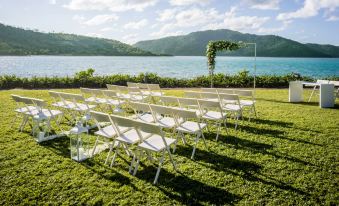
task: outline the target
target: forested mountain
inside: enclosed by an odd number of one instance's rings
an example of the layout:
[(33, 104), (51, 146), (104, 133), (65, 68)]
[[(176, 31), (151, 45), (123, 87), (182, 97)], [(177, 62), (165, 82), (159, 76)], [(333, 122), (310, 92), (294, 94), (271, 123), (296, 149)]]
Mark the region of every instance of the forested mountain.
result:
[(150, 56), (155, 55), (150, 52), (144, 51), (141, 49), (133, 47), (115, 40), (90, 37), (78, 35), (59, 33), (45, 33), (13, 27), (2, 24), (0, 24), (0, 55), (96, 55), (119, 56)]
[[(247, 42), (253, 42), (257, 43), (257, 56), (278, 57), (339, 57), (339, 47), (330, 45), (306, 44), (299, 43), (299, 42), (273, 35), (260, 35), (246, 34), (235, 31), (224, 29), (219, 30), (211, 30), (195, 32), (186, 35), (170, 37), (167, 37), (155, 40), (150, 40), (137, 42), (134, 46), (151, 52), (181, 56), (198, 56), (205, 55), (206, 47), (209, 40), (227, 40), (236, 42), (240, 41)], [(230, 52), (222, 52), (218, 55), (239, 56), (253, 56), (253, 49), (248, 48), (244, 48), (239, 50)]]

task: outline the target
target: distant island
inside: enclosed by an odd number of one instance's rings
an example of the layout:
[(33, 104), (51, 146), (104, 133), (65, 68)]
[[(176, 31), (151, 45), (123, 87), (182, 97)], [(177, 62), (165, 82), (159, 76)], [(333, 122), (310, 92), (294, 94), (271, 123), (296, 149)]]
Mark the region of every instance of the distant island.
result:
[[(247, 42), (253, 42), (257, 43), (257, 56), (266, 57), (339, 57), (339, 46), (314, 44), (305, 44), (278, 36), (272, 35), (262, 35), (246, 34), (235, 31), (224, 29), (218, 30), (211, 30), (195, 32), (186, 35), (167, 37), (154, 40), (140, 41), (133, 45), (141, 49), (155, 53), (163, 53), (178, 56), (204, 56), (206, 51), (206, 46), (209, 40), (227, 40), (236, 42), (240, 41)], [(253, 56), (253, 49), (245, 48), (236, 51), (228, 52), (223, 52), (217, 55), (238, 56)]]
[(119, 56), (156, 56), (151, 52), (143, 50), (115, 40), (70, 34), (58, 33), (44, 33), (0, 24), (0, 55), (78, 55), (83, 56), (87, 55)]
[[(131, 46), (116, 40), (61, 33), (46, 33), (0, 24), (0, 55), (63, 55), (86, 56), (162, 56), (166, 55), (183, 56), (205, 56), (207, 41), (214, 40), (227, 40), (236, 42), (240, 41), (257, 43), (257, 56), (268, 57), (339, 57), (339, 46), (314, 44), (305, 44), (278, 36), (270, 35), (262, 35), (246, 34), (235, 31), (225, 29), (194, 32), (186, 35), (169, 37), (153, 40), (141, 41)], [(239, 50), (230, 52), (222, 52), (217, 55), (238, 56), (253, 56), (253, 49), (244, 48)]]

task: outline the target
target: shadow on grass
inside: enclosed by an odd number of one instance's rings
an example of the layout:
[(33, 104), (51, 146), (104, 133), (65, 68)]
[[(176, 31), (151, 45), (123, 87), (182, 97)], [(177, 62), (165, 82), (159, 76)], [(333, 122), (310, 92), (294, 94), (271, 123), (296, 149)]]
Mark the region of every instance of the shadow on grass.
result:
[[(261, 166), (255, 163), (247, 161), (240, 160), (232, 158), (222, 155), (216, 153), (211, 150), (207, 151), (196, 148), (196, 152), (194, 158), (197, 162), (202, 161), (206, 163), (208, 163), (208, 165), (203, 165), (210, 167), (215, 170), (219, 171), (223, 171), (226, 169), (233, 169), (241, 171), (259, 171), (261, 168)], [(191, 157), (192, 150), (192, 146), (182, 146), (178, 145), (177, 148), (178, 148), (176, 152), (177, 154), (189, 158)]]
[(256, 118), (252, 118), (251, 121), (252, 123), (261, 124), (272, 125), (282, 127), (290, 128), (294, 125), (293, 124), (292, 122), (287, 122), (274, 120), (262, 119)]
[[(235, 203), (241, 199), (241, 197), (237, 195), (231, 193), (224, 189), (211, 186), (197, 180), (192, 179), (184, 174), (179, 172), (175, 173), (176, 172), (171, 173), (162, 168), (159, 179), (159, 182), (156, 186), (168, 197), (176, 200), (182, 204), (193, 205), (211, 204), (214, 205), (231, 205)], [(148, 182), (153, 182), (156, 171), (156, 167), (150, 166), (144, 166), (136, 175), (138, 178), (146, 180)]]

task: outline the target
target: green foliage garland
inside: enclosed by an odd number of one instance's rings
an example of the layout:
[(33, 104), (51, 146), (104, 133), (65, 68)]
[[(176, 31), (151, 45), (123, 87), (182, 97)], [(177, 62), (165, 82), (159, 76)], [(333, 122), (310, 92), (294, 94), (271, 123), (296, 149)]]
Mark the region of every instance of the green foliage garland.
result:
[(209, 73), (211, 78), (211, 87), (213, 87), (213, 77), (215, 66), (215, 59), (217, 51), (227, 51), (225, 50), (231, 51), (236, 50), (242, 47), (242, 44), (238, 43), (237, 43), (221, 40), (217, 41), (209, 41), (208, 45), (207, 43), (206, 57), (207, 55)]

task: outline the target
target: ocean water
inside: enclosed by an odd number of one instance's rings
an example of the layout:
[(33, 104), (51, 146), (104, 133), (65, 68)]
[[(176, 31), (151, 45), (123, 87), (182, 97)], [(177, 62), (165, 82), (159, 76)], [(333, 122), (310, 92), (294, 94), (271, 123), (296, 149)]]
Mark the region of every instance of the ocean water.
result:
[[(206, 57), (201, 56), (159, 57), (123, 57), (91, 56), (0, 56), (0, 75), (16, 75), (21, 77), (44, 76), (73, 76), (76, 72), (90, 68), (95, 69), (95, 75), (130, 74), (134, 75), (136, 74), (150, 72), (159, 74), (160, 76), (186, 78), (208, 74), (207, 62)], [(339, 58), (279, 58), (259, 57), (256, 62), (257, 74), (271, 74), (280, 75), (287, 74), (292, 72), (299, 73), (304, 76), (320, 77), (331, 76), (339, 76)], [(250, 73), (254, 74), (254, 58), (250, 57), (216, 57), (216, 64), (215, 73), (233, 74), (245, 69), (250, 71)]]

